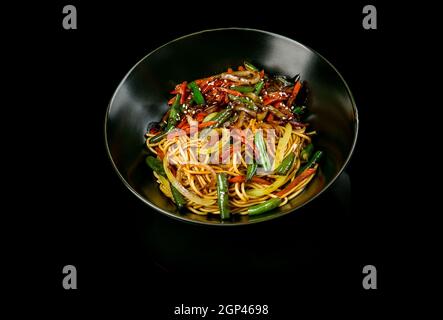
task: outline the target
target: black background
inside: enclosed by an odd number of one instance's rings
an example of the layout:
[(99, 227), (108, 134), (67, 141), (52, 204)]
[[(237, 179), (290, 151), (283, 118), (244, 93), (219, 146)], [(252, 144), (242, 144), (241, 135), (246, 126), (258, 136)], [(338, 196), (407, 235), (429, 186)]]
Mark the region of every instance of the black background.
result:
[[(404, 69), (402, 54), (407, 36), (396, 21), (404, 14), (397, 8), (389, 8), (376, 1), (372, 2), (378, 9), (378, 30), (362, 29), (362, 8), (366, 3), (279, 2), (260, 4), (252, 2), (191, 2), (150, 4), (146, 2), (99, 3), (75, 2), (39, 5), (33, 15), (23, 29), (26, 38), (14, 38), (34, 54), (24, 54), (21, 59), (33, 88), (29, 92), (37, 109), (30, 110), (31, 122), (38, 121), (38, 137), (28, 144), (28, 153), (35, 155), (35, 181), (27, 187), (35, 189), (28, 201), (41, 210), (39, 217), (29, 217), (35, 235), (27, 261), (38, 261), (43, 271), (43, 286), (54, 294), (57, 302), (67, 307), (94, 306), (101, 310), (119, 308), (119, 297), (134, 297), (132, 308), (144, 310), (146, 315), (156, 313), (163, 317), (171, 316), (174, 304), (265, 303), (271, 305), (274, 317), (281, 319), (286, 312), (293, 312), (299, 295), (314, 297), (325, 292), (341, 292), (368, 302), (383, 297), (394, 287), (399, 255), (403, 249), (398, 239), (400, 230), (392, 226), (400, 209), (398, 200), (407, 194), (396, 195), (393, 189), (402, 188), (401, 171), (385, 163), (405, 146), (400, 129), (407, 106), (398, 102), (410, 74)], [(166, 244), (172, 231), (158, 229), (154, 235), (148, 235), (146, 225), (179, 230), (182, 223), (164, 217), (144, 205), (126, 189), (114, 172), (106, 155), (103, 132), (104, 118), (108, 102), (121, 79), (134, 64), (155, 48), (182, 35), (206, 29), (231, 26), (256, 28), (284, 35), (309, 46), (327, 58), (340, 72), (351, 88), (359, 110), (360, 130), (356, 149), (347, 170), (351, 183), (351, 202), (342, 213), (329, 201), (333, 196), (326, 194), (303, 214), (274, 221), (271, 229), (283, 232), (302, 231), (296, 238), (297, 246), (284, 252), (290, 262), (281, 270), (270, 262), (269, 273), (262, 267), (244, 269), (242, 258), (225, 256), (231, 268), (220, 270), (207, 259), (207, 250), (220, 244), (223, 237), (239, 236), (244, 231), (217, 231), (215, 238), (211, 229), (203, 231), (194, 226), (185, 226), (196, 233), (196, 239), (183, 238), (189, 245), (202, 247), (202, 256), (190, 256), (188, 263), (166, 267), (156, 259), (155, 242), (163, 232)], [(254, 232), (264, 235), (251, 241), (250, 246), (263, 246), (263, 257), (274, 249), (267, 241), (285, 238), (261, 226)], [(62, 289), (62, 267), (68, 263), (78, 267), (78, 291)], [(367, 264), (376, 265), (378, 272), (378, 290), (368, 291), (362, 289), (362, 267)], [(78, 30), (64, 30), (62, 9), (65, 4), (75, 4), (78, 15)], [(98, 297), (107, 297), (106, 304), (95, 304)], [(181, 260), (187, 254), (175, 252)]]

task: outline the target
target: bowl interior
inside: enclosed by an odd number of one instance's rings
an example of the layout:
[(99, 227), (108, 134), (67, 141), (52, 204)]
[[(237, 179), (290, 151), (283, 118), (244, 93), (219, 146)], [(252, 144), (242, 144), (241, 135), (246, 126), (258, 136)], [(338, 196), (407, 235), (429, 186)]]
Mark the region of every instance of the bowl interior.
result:
[[(314, 51), (293, 40), (263, 31), (243, 29), (222, 29), (201, 32), (180, 38), (163, 46), (144, 57), (127, 75), (116, 90), (108, 108), (105, 123), (106, 143), (110, 157), (117, 172), (128, 188), (143, 201), (162, 212), (177, 218), (195, 222), (214, 224), (241, 224), (267, 220), (293, 211), (312, 199), (333, 182), (340, 173), (349, 158), (356, 140), (358, 122), (355, 105), (350, 92), (345, 83), (334, 67)], [(172, 202), (161, 193), (151, 171), (144, 163), (144, 159), (148, 153), (144, 145), (145, 141), (144, 135), (149, 124), (159, 121), (168, 107), (166, 101), (171, 97), (169, 93), (178, 82), (200, 78), (225, 71), (229, 66), (233, 67), (242, 64), (244, 60), (248, 60), (270, 73), (291, 76), (300, 73), (303, 80), (307, 81), (310, 92), (308, 108), (310, 116), (306, 119), (318, 133), (314, 144), (325, 152), (320, 171), (304, 192), (284, 206), (257, 217), (240, 216), (228, 221), (221, 222), (218, 217), (202, 216), (191, 213), (179, 213)]]

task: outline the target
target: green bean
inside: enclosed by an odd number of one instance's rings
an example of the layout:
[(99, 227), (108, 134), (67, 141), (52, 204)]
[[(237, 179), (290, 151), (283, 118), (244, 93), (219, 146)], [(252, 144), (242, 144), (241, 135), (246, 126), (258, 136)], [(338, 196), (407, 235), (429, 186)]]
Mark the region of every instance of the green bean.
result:
[(290, 152), (283, 160), (276, 170), (275, 169), (275, 174), (280, 175), (285, 175), (289, 172), (293, 165), (295, 158), (295, 154), (294, 152)]
[(186, 200), (180, 192), (171, 184), (170, 187), (171, 187), (171, 191), (173, 198), (174, 201), (177, 206), (179, 211), (180, 211), (186, 207), (187, 201)]
[(255, 85), (255, 89), (254, 94), (259, 95), (264, 86), (264, 81), (262, 80)]
[(307, 108), (304, 106), (296, 106), (298, 107), (294, 107), (292, 110), (293, 113), (299, 115), (301, 115), (304, 111)]
[(163, 164), (159, 159), (152, 156), (147, 156), (145, 160), (146, 164), (154, 171), (160, 175), (166, 177), (166, 174), (163, 167)]
[(208, 114), (203, 120), (202, 122), (206, 122), (211, 121), (217, 116), (218, 112), (215, 112)]
[[(146, 164), (155, 172), (160, 175), (166, 178), (167, 178), (166, 174), (164, 170), (162, 161), (152, 156), (147, 156), (145, 160)], [(171, 184), (171, 191), (174, 201), (177, 206), (179, 210), (181, 210), (185, 207), (187, 203), (185, 199), (181, 193), (173, 186)]]
[(156, 143), (160, 142), (163, 138), (167, 136), (168, 133), (174, 129), (177, 123), (180, 119), (180, 114), (182, 110), (181, 111), (180, 99), (181, 95), (177, 94), (173, 104), (169, 110), (169, 115), (167, 124), (163, 132), (158, 134), (150, 139), (150, 143)]
[(294, 85), (294, 83), (290, 81), (289, 82), (285, 76), (275, 76), (274, 79), (279, 82), (280, 82), (283, 87), (292, 86)]
[(233, 86), (235, 87), (231, 87), (231, 89), (242, 93), (249, 93), (254, 91), (255, 89), (254, 87), (248, 86)]
[(267, 115), (268, 111), (269, 110), (264, 110), (263, 112), (257, 113), (257, 117), (256, 115), (257, 120), (262, 121), (264, 120)]
[(254, 103), (253, 101), (249, 99), (244, 97), (240, 97), (230, 94), (228, 94), (229, 99), (233, 101), (236, 101), (244, 103), (248, 108), (254, 111), (257, 111), (258, 109), (258, 108)]
[(170, 115), (169, 113), (168, 123), (165, 129), (166, 132), (168, 132), (175, 127), (177, 123), (180, 119), (181, 108), (180, 101), (181, 95), (177, 94), (173, 104), (172, 105), (170, 109)]
[(311, 168), (319, 161), (322, 156), (322, 151), (316, 151), (307, 164), (298, 170), (297, 175), (298, 175), (307, 169)]
[(268, 105), (267, 107), (269, 111), (275, 115), (280, 118), (284, 118), (285, 116), (281, 111), (271, 105)]
[(248, 61), (244, 61), (244, 65), (247, 70), (252, 71), (259, 71), (258, 68), (257, 68), (249, 62)]
[(222, 220), (229, 219), (230, 217), (229, 201), (228, 188), (228, 184), (227, 177), (225, 173), (221, 173), (217, 174), (217, 188), (218, 206), (220, 211), (220, 215)]
[(310, 143), (301, 151), (301, 157), (302, 161), (308, 161), (313, 151), (313, 145), (314, 144)]
[(252, 162), (254, 163), (248, 164), (247, 168), (246, 181), (249, 181), (255, 174), (258, 166), (256, 162)]
[(271, 165), (266, 149), (266, 145), (264, 140), (262, 131), (261, 130), (256, 132), (254, 141), (258, 151), (261, 162), (261, 164), (266, 172), (271, 170)]
[(192, 90), (193, 94), (193, 98), (196, 103), (200, 105), (205, 104), (205, 101), (203, 96), (197, 84), (194, 81), (188, 84), (188, 88)]
[(248, 214), (251, 215), (256, 215), (264, 213), (278, 207), (281, 203), (283, 199), (277, 198), (273, 198), (257, 205), (248, 208)]
[(225, 110), (218, 113), (211, 121), (216, 121), (217, 123), (203, 129), (200, 134), (200, 138), (205, 138), (209, 133), (212, 129), (219, 127), (225, 122), (232, 116), (233, 110), (231, 109), (225, 109)]

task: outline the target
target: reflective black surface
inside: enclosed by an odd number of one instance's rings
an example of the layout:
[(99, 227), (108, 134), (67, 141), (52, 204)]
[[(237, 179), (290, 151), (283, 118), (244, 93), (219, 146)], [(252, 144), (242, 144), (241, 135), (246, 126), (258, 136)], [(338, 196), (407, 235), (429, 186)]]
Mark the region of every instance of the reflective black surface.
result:
[(160, 269), (177, 272), (214, 271), (218, 272), (224, 270), (239, 272), (251, 271), (258, 272), (288, 272), (301, 271), (307, 268), (313, 269), (312, 261), (335, 261), (343, 258), (343, 254), (350, 254), (350, 237), (349, 223), (351, 212), (351, 182), (348, 174), (344, 171), (331, 187), (317, 199), (290, 215), (269, 222), (265, 224), (256, 224), (233, 228), (218, 228), (212, 227), (204, 228), (191, 224), (184, 224), (178, 221), (174, 221), (160, 214), (143, 215), (139, 213), (139, 236), (144, 246), (146, 257), (152, 260)]
[[(357, 137), (358, 119), (356, 108), (351, 94), (345, 82), (332, 65), (312, 50), (290, 39), (270, 33), (255, 30), (241, 29), (221, 29), (192, 34), (173, 41), (154, 51), (144, 58), (130, 71), (117, 89), (110, 103), (106, 117), (106, 141), (109, 154), (115, 168), (127, 187), (138, 197), (149, 205), (168, 215), (189, 221), (218, 225), (242, 224), (267, 220), (291, 212), (310, 201), (330, 185), (343, 169), (350, 157)], [(309, 107), (310, 115), (307, 119), (319, 133), (314, 143), (325, 153), (320, 172), (303, 193), (284, 206), (266, 214), (251, 218), (247, 217), (238, 217), (231, 221), (221, 222), (218, 217), (204, 217), (193, 214), (179, 214), (174, 205), (160, 192), (151, 172), (145, 165), (143, 160), (147, 153), (144, 147), (144, 134), (149, 123), (159, 120), (168, 107), (166, 103), (170, 91), (176, 83), (222, 72), (229, 66), (235, 66), (240, 64), (247, 59), (272, 74), (293, 75), (300, 73), (310, 88)], [(225, 50), (224, 44), (229, 39), (230, 50)]]

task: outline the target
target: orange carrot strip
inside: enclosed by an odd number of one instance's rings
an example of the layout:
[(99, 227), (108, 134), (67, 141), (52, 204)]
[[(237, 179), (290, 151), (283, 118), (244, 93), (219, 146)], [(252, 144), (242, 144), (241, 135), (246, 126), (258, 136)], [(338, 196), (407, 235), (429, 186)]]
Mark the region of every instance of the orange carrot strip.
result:
[(240, 183), (245, 181), (245, 176), (241, 175), (233, 177), (228, 180), (229, 183), (235, 183), (240, 182)]
[(202, 122), (203, 120), (208, 114), (204, 112), (201, 112), (197, 114), (196, 119), (198, 122)]
[(162, 161), (164, 157), (164, 153), (158, 146), (156, 147), (155, 148), (155, 152), (156, 150), (157, 154)]
[(288, 101), (287, 105), (290, 107), (291, 107), (298, 93), (301, 88), (301, 82), (299, 81), (298, 80), (294, 86), (292, 93)]
[(180, 103), (183, 104), (184, 104), (186, 97), (186, 91), (187, 85), (187, 81), (184, 81), (180, 86), (179, 93), (181, 94)]
[(311, 168), (304, 171), (298, 176), (288, 185), (282, 190), (275, 194), (276, 196), (281, 197), (291, 190), (301, 182), (304, 180), (316, 171), (316, 169), (312, 168)]
[(181, 129), (182, 130), (187, 134), (191, 133), (190, 132), (190, 126), (189, 124), (185, 124)]
[(255, 176), (254, 175), (251, 179), (252, 182), (263, 184), (269, 185), (272, 183), (262, 178)]
[(188, 118), (184, 117), (183, 118), (177, 126), (177, 128), (181, 128), (179, 129), (183, 128), (184, 125), (187, 124), (187, 119)]
[(172, 105), (174, 102), (176, 97), (175, 96), (168, 101), (168, 105)]
[(200, 123), (198, 126), (198, 128), (204, 128), (209, 126), (214, 125), (218, 123), (217, 121), (208, 121), (206, 122)]
[[(251, 181), (256, 183), (269, 185), (272, 183), (262, 178), (255, 176), (254, 175), (251, 179)], [(228, 181), (230, 183), (235, 183), (239, 182), (240, 183), (245, 181), (246, 179), (246, 177), (242, 175), (241, 175), (230, 178)]]

